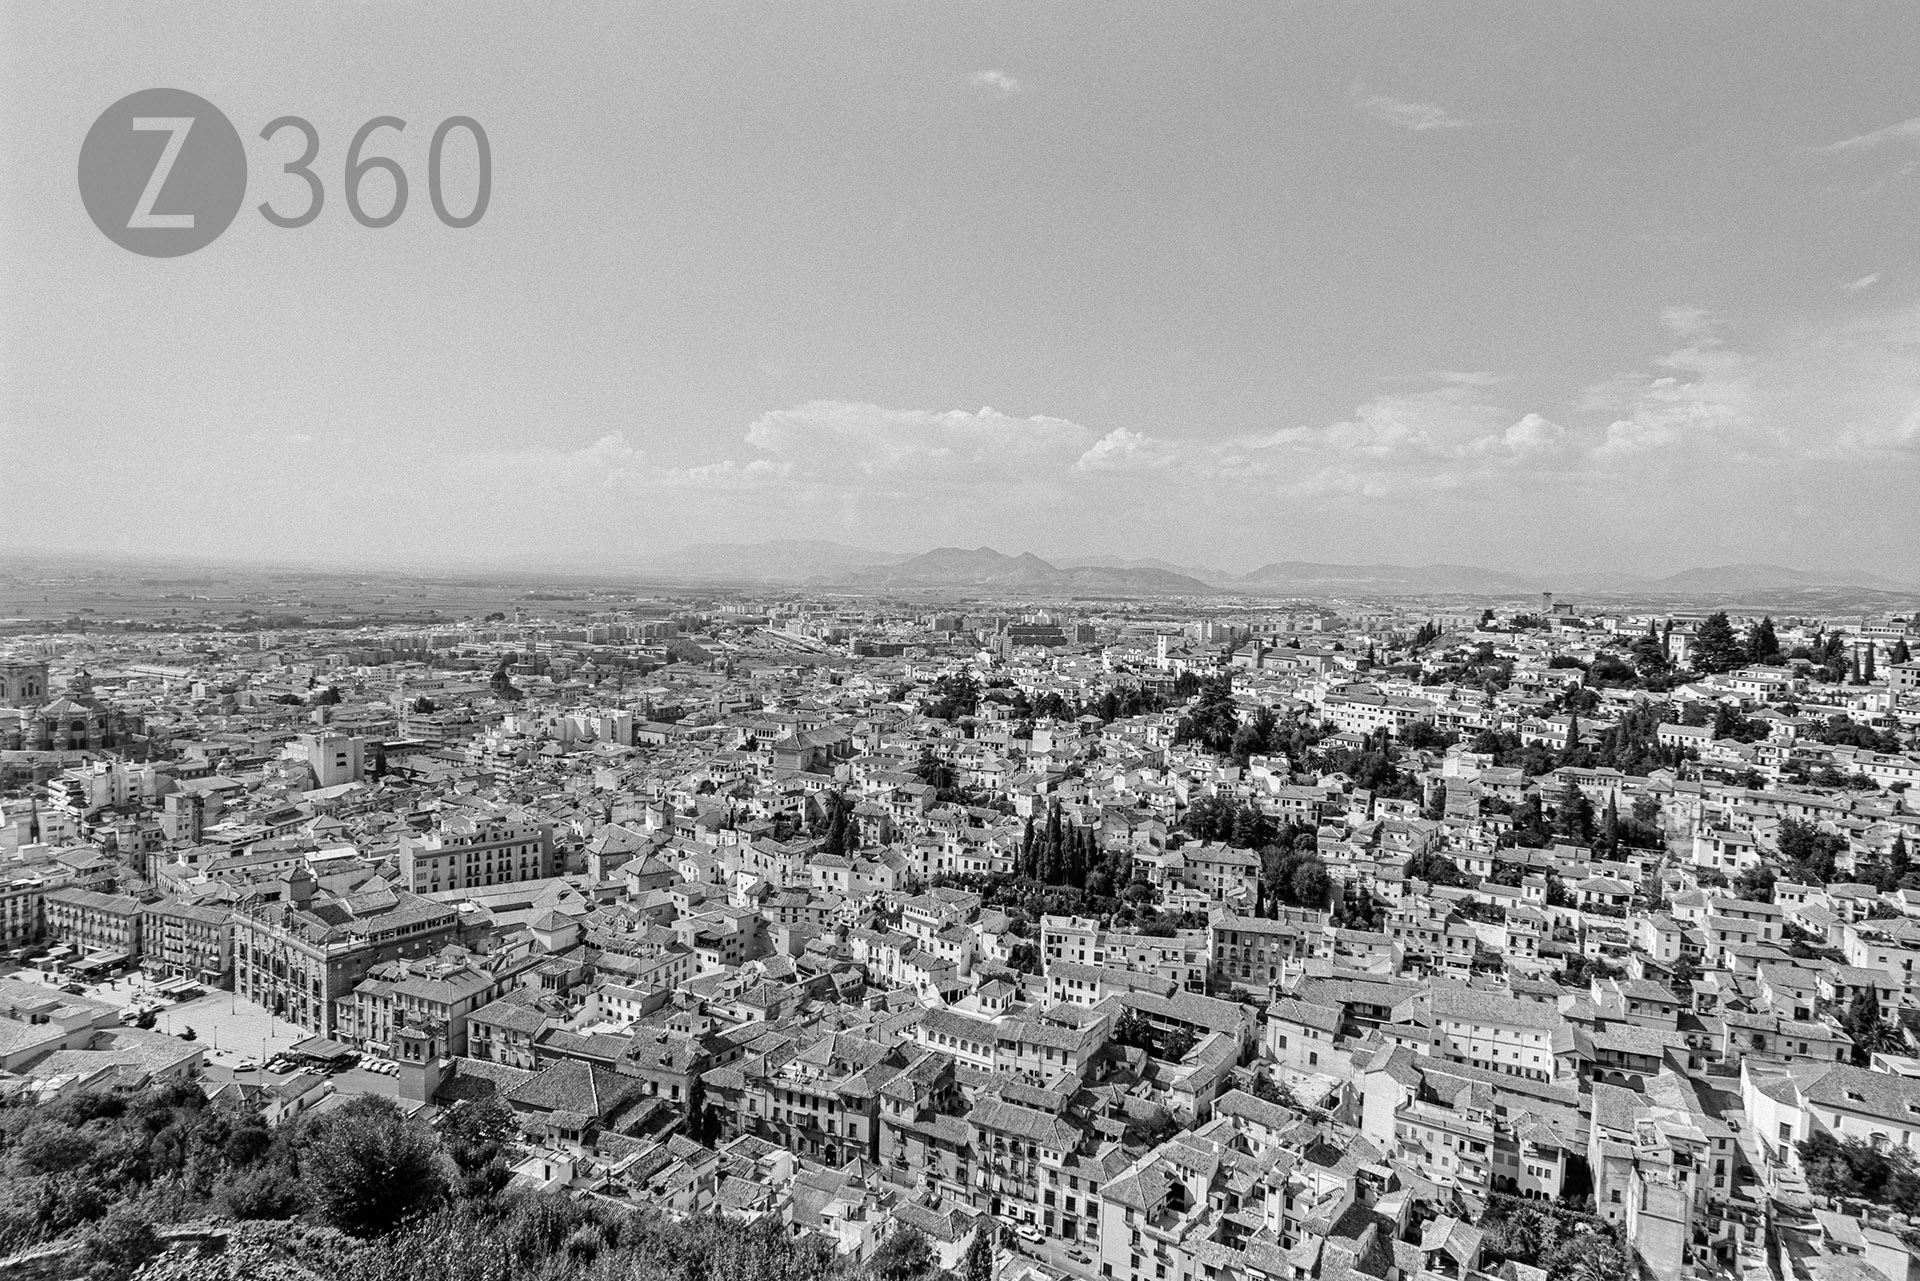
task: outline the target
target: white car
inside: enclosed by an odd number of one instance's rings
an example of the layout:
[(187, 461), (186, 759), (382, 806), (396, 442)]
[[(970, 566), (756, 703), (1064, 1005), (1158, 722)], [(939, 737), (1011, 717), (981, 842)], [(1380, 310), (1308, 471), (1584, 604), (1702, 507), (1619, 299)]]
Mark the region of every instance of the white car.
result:
[(249, 1072), (257, 1070), (259, 1066), (256, 1060), (251, 1057), (243, 1057), (234, 1064), (233, 1071), (238, 1072)]

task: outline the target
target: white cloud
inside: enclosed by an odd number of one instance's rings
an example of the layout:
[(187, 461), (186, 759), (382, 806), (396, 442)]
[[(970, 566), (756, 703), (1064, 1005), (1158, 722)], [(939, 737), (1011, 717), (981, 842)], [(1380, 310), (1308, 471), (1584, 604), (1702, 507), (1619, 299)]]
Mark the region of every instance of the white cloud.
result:
[(793, 482), (908, 492), (931, 485), (962, 486), (1026, 483), (1036, 475), (1065, 469), (1094, 442), (1094, 431), (1068, 420), (1044, 416), (1014, 417), (986, 407), (975, 412), (899, 410), (858, 402), (818, 401), (764, 414), (747, 429), (746, 443), (772, 457)]
[(1674, 350), (1654, 362), (1656, 372), (1623, 375), (1589, 388), (1582, 402), (1587, 409), (1613, 412), (1618, 415), (1606, 428), (1605, 439), (1594, 453), (1601, 462), (1674, 446), (1698, 446), (1744, 454), (1766, 452), (1773, 438), (1761, 429), (1756, 395), (1746, 357), (1721, 347), (1709, 335), (1695, 334), (1700, 342)]
[(1881, 278), (1880, 273), (1872, 273), (1842, 285), (1843, 289), (1849, 292), (1858, 292), (1869, 288), (1878, 283)]
[(1284, 427), (1221, 441), (1169, 440), (1125, 428), (1113, 429), (1076, 462), (1075, 471), (1104, 478), (1131, 475), (1136, 483), (1174, 490), (1183, 485), (1213, 496), (1236, 488), (1306, 497), (1346, 494), (1373, 498), (1401, 492), (1463, 489), (1518, 468), (1557, 469), (1576, 462), (1579, 452), (1572, 432), (1536, 413), (1518, 415), (1486, 399), (1485, 392), (1501, 380), (1482, 374), (1446, 374), (1426, 388), (1376, 397), (1359, 406), (1350, 418), (1333, 423)]
[(969, 81), (972, 85), (1002, 97), (1011, 97), (1024, 92), (1026, 84), (1004, 71), (993, 69), (974, 71), (969, 77)]
[(1844, 139), (1815, 149), (1821, 154), (1840, 154), (1877, 148), (1888, 143), (1920, 139), (1920, 116), (1904, 120), (1871, 132)]
[(1381, 122), (1413, 132), (1425, 132), (1465, 128), (1469, 122), (1438, 105), (1405, 100), (1381, 94), (1361, 96), (1357, 92), (1354, 99), (1358, 107)]
[(1692, 306), (1669, 306), (1662, 310), (1660, 318), (1662, 323), (1676, 338), (1693, 339), (1711, 334), (1718, 323), (1718, 318), (1704, 309)]
[(1073, 465), (1078, 472), (1116, 472), (1169, 469), (1181, 462), (1181, 451), (1175, 444), (1123, 427), (1114, 429), (1089, 447)]
[(1729, 324), (1699, 307), (1670, 307), (1658, 317), (1668, 338), (1660, 355), (1556, 402), (1518, 404), (1509, 381), (1487, 372), (1440, 372), (1367, 399), (1334, 421), (1288, 422), (1229, 437), (1145, 424), (1088, 426), (1065, 418), (978, 410), (898, 409), (855, 401), (810, 401), (755, 417), (731, 450), (669, 461), (617, 429), (575, 446), (550, 445), (356, 464), (366, 499), (428, 519), (437, 511), (478, 540), (547, 528), (556, 516), (613, 520), (626, 539), (685, 540), (689, 529), (719, 521), (731, 537), (828, 536), (898, 549), (952, 543), (1047, 547), (1054, 531), (1137, 542), (1145, 529), (1204, 541), (1223, 512), (1244, 513), (1255, 539), (1301, 527), (1340, 528), (1357, 519), (1379, 538), (1507, 538), (1516, 518), (1590, 530), (1585, 538), (1626, 539), (1654, 523), (1671, 537), (1716, 537), (1753, 516), (1752, 495), (1773, 494), (1783, 520), (1827, 516), (1854, 529), (1873, 516), (1888, 547), (1902, 540), (1900, 500), (1873, 497), (1920, 491), (1920, 308), (1812, 325), (1739, 342)]

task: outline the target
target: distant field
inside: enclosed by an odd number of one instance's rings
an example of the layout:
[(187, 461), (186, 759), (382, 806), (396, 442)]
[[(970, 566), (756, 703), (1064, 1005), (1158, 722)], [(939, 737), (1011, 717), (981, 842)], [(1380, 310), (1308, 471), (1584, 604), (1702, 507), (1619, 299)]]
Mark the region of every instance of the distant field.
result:
[(527, 608), (552, 617), (602, 612), (648, 601), (682, 604), (706, 594), (637, 584), (583, 583), (570, 575), (547, 581), (529, 576), (505, 580), (471, 580), (397, 575), (334, 574), (233, 570), (192, 575), (164, 575), (139, 570), (32, 565), (0, 569), (0, 626), (51, 620), (174, 622), (187, 629), (251, 617), (286, 616), (287, 627), (347, 617), (368, 623), (422, 623), (440, 619), (456, 621)]

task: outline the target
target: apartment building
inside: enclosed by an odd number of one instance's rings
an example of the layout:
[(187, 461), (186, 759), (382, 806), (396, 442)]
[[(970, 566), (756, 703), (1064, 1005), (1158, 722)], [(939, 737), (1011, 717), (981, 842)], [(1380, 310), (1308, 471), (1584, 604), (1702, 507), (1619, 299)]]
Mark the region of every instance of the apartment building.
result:
[(131, 896), (105, 893), (69, 887), (46, 891), (44, 896), (47, 934), (52, 940), (68, 943), (83, 951), (116, 953), (129, 958), (138, 956), (141, 948), (142, 904)]
[(232, 980), (232, 909), (224, 904), (197, 904), (169, 897), (142, 907), (142, 966), (148, 973), (168, 977), (188, 978), (210, 987), (230, 987)]
[(558, 874), (551, 823), (516, 816), (463, 814), (442, 819), (436, 829), (423, 835), (403, 837), (397, 855), (400, 881), (418, 895), (549, 878)]
[(281, 899), (240, 907), (233, 916), (235, 992), (311, 1032), (333, 1033), (339, 998), (348, 994), (376, 966), (395, 959), (424, 957), (453, 942), (459, 927), (459, 910), (403, 890), (380, 888), (349, 895), (321, 895), (312, 874), (300, 868), (283, 879)]

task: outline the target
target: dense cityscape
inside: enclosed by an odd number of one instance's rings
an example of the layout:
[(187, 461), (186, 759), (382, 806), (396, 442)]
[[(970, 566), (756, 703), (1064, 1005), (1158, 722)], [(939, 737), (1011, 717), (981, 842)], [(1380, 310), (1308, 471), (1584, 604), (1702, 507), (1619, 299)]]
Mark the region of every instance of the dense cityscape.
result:
[(1919, 615), (1879, 592), (1814, 613), (1537, 594), (1310, 598), (1051, 596), (1004, 590), (506, 584), (128, 577), (125, 591), (39, 568), (8, 579), (0, 618), (0, 1144), (9, 1275), (641, 1275), (1048, 1281), (1566, 1281), (1620, 1277), (1905, 1276), (1920, 1248), (1920, 982)]

